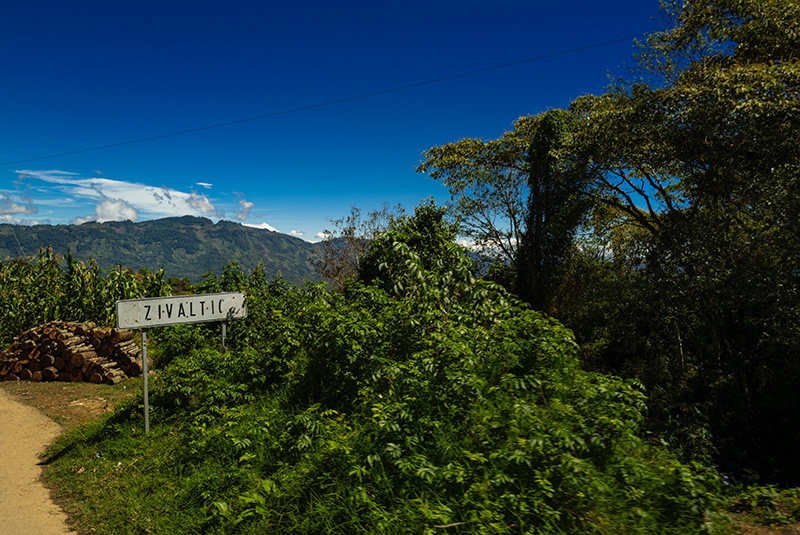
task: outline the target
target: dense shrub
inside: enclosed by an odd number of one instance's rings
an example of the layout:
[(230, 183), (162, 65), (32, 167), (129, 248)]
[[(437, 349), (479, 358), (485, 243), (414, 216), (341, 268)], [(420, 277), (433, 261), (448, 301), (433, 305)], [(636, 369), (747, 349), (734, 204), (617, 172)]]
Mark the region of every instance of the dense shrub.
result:
[[(236, 328), (248, 333), (249, 345), (223, 355), (208, 346), (177, 358), (157, 377), (152, 398), (155, 426), (172, 429), (180, 437), (170, 456), (196, 491), (179, 494), (180, 507), (196, 507), (204, 511), (192, 529), (224, 533), (438, 533), (448, 530), (463, 533), (698, 533), (711, 528), (718, 478), (712, 473), (682, 465), (660, 445), (639, 436), (645, 399), (637, 384), (579, 370), (572, 334), (555, 321), (517, 305), (497, 286), (472, 279), (466, 260), (438, 272), (427, 271), (410, 248), (398, 243), (393, 258), (409, 268), (407, 282), (394, 293), (352, 282), (342, 294), (332, 294), (316, 284), (292, 290), (279, 282), (248, 287), (251, 315)], [(208, 481), (209, 463), (223, 466), (226, 477)]]
[[(422, 260), (403, 221), (378, 239), (369, 262), (371, 274), (333, 294), (317, 283), (294, 289), (278, 278), (269, 284), (259, 270), (248, 277), (233, 263), (218, 278), (210, 273), (196, 291), (245, 291), (248, 296), (248, 317), (230, 324), (230, 351), (220, 353), (214, 326), (200, 325), (154, 329), (153, 347), (163, 366), (151, 384), (151, 436), (141, 436), (142, 404), (125, 406), (102, 424), (64, 441), (49, 471), (69, 479), (71, 500), (88, 504), (80, 514), (101, 533), (339, 533), (343, 534), (446, 533), (628, 533), (689, 534), (714, 530), (719, 480), (714, 472), (682, 464), (658, 442), (641, 434), (645, 397), (637, 383), (580, 370), (573, 335), (559, 323), (514, 301), (500, 286), (473, 278), (470, 263), (455, 245), (439, 239)], [(102, 479), (74, 479), (75, 466), (105, 463), (116, 463)], [(99, 492), (108, 498), (102, 511), (93, 506)]]

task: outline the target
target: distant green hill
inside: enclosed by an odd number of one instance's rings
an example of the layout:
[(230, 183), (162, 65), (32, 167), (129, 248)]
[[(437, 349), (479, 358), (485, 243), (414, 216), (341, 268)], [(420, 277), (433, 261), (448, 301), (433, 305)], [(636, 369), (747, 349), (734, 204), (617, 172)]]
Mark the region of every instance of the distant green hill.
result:
[(253, 228), (229, 221), (219, 221), (216, 225), (209, 219), (189, 216), (137, 222), (86, 223), (81, 225), (38, 225), (29, 227), (0, 224), (0, 259), (35, 254), (39, 248), (52, 246), (55, 252), (63, 254), (69, 249), (76, 259), (85, 261), (92, 257), (104, 271), (120, 264), (135, 270), (143, 268), (154, 270), (164, 267), (167, 277), (186, 277), (195, 283), (207, 272), (212, 271), (219, 275), (228, 262), (236, 260), (245, 271), (251, 271), (260, 261), (264, 264), (268, 279), (279, 273), (291, 282), (300, 283), (305, 280), (319, 280), (310, 259), (321, 247), (291, 236), (266, 230)]

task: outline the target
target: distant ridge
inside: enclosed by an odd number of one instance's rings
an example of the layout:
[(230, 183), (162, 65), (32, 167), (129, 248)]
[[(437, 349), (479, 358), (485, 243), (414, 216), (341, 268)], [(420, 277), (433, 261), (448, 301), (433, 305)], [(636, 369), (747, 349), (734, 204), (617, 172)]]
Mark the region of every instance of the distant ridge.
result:
[(65, 254), (69, 248), (75, 259), (85, 261), (92, 257), (105, 272), (115, 266), (122, 265), (137, 270), (143, 268), (154, 270), (164, 267), (167, 277), (187, 278), (193, 282), (199, 281), (206, 272), (212, 271), (219, 276), (224, 265), (236, 260), (245, 272), (253, 270), (259, 262), (263, 263), (269, 280), (279, 273), (292, 283), (301, 283), (305, 280), (319, 280), (310, 260), (320, 247), (289, 235), (222, 220), (215, 224), (207, 218), (184, 216), (137, 222), (128, 221), (99, 223), (91, 222), (80, 225), (46, 225), (24, 226), (0, 224), (0, 259), (17, 258), (21, 252), (26, 256), (35, 255), (40, 248), (52, 246), (56, 253)]

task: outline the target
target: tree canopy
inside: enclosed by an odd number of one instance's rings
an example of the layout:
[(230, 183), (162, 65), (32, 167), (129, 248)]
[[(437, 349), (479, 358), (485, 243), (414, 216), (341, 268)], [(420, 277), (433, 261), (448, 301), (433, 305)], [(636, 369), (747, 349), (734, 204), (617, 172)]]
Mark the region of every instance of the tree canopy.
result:
[[(518, 119), (511, 131), (492, 141), (468, 139), (428, 150), (420, 170), (445, 181), (465, 222), (462, 232), (494, 251), (516, 272), (515, 292), (537, 308), (552, 312), (576, 332), (587, 364), (609, 372), (638, 377), (648, 386), (653, 404), (652, 429), (694, 454), (712, 455), (727, 470), (755, 469), (770, 479), (800, 481), (800, 464), (783, 456), (800, 437), (800, 418), (782, 411), (783, 403), (797, 401), (800, 364), (795, 357), (800, 346), (800, 179), (800, 4), (795, 0), (688, 0), (662, 3), (669, 27), (639, 43), (631, 76), (613, 83), (604, 94), (580, 97), (567, 108)], [(491, 220), (485, 213), (503, 214)]]

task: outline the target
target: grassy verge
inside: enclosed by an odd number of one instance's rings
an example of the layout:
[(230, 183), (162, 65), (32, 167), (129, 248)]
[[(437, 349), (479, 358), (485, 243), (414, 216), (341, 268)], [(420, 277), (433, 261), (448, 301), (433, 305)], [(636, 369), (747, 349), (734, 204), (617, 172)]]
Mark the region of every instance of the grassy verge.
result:
[(749, 526), (754, 533), (757, 529), (771, 528), (778, 532), (800, 533), (800, 488), (782, 489), (772, 486), (751, 486), (738, 491), (730, 500), (729, 509), (740, 525)]
[(175, 438), (161, 429), (156, 429), (148, 436), (144, 437), (143, 426), (134, 422), (114, 423), (121, 413), (107, 415), (96, 421), (74, 429), (61, 437), (48, 451), (45, 478), (52, 487), (54, 497), (73, 521), (73, 528), (82, 533), (125, 535), (152, 533), (192, 533), (191, 523), (176, 497), (184, 492), (185, 483), (172, 458)]

